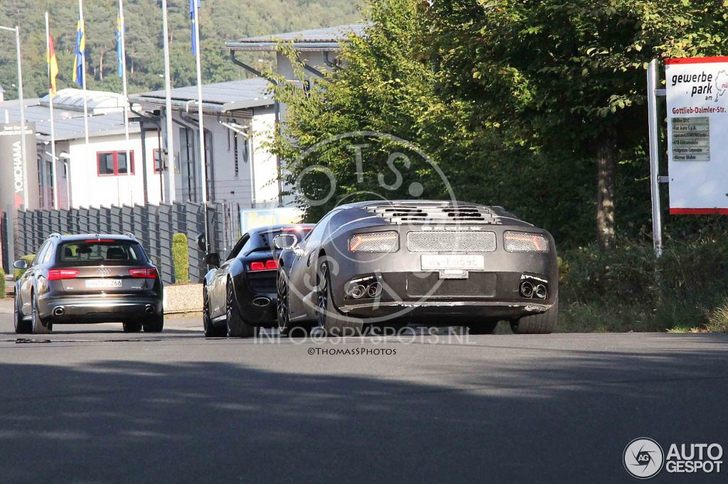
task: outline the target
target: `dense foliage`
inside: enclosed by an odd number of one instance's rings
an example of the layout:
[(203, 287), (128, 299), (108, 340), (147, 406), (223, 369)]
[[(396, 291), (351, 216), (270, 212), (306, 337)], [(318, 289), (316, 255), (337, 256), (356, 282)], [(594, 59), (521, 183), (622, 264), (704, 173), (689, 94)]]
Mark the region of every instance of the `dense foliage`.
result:
[[(372, 0), (369, 16), (372, 23), (365, 39), (352, 39), (343, 51), (344, 67), (333, 72), (306, 92), (286, 84), (277, 93), (289, 105), (287, 125), (276, 149), (290, 164), (292, 182), (312, 164), (328, 167), (338, 181), (336, 196), (323, 206), (308, 207), (312, 220), (343, 198), (362, 191), (383, 193), (376, 176), (357, 178), (347, 140), (329, 145), (325, 151), (301, 158), (308, 148), (334, 135), (359, 130), (382, 131), (414, 143), (438, 163), (460, 199), (503, 205), (533, 222), (551, 230), (563, 246), (575, 246), (596, 240), (604, 247), (612, 246), (617, 233), (633, 236), (644, 235), (650, 227), (645, 82), (645, 65), (651, 58), (726, 53), (728, 13), (725, 3), (712, 0), (669, 2), (654, 0), (569, 0), (459, 0), (428, 2), (413, 0)], [(421, 165), (415, 172), (425, 189), (422, 196), (446, 197), (436, 171)], [(366, 167), (374, 173), (385, 169), (391, 142), (372, 141)], [(329, 189), (329, 179), (324, 176), (307, 176), (299, 188), (309, 199)], [(383, 192), (387, 197), (407, 195), (405, 183), (400, 190)], [(683, 232), (690, 222), (674, 228)]]
[[(216, 82), (242, 78), (243, 72), (231, 62), (223, 42), (244, 37), (350, 23), (361, 20), (357, 2), (346, 0), (203, 0), (200, 12), (203, 76), (204, 82)], [(47, 92), (44, 11), (49, 9), (51, 33), (54, 37), (60, 72), (58, 87), (75, 87), (72, 82), (76, 24), (78, 17), (78, 2), (65, 0), (3, 0), (0, 4), (0, 26), (20, 26), (21, 35), (25, 93), (27, 97), (42, 95)], [(159, 0), (125, 0), (127, 67), (130, 93), (163, 88), (162, 15)], [(117, 75), (115, 31), (118, 1), (113, 0), (92, 0), (84, 3), (89, 88), (121, 92), (121, 83)], [(195, 84), (194, 58), (190, 55), (189, 0), (168, 0), (169, 12), (173, 85), (179, 86)], [(11, 32), (0, 32), (0, 85), (6, 90), (6, 98), (16, 98), (15, 41)], [(242, 57), (262, 68), (270, 64), (270, 56), (263, 54)]]

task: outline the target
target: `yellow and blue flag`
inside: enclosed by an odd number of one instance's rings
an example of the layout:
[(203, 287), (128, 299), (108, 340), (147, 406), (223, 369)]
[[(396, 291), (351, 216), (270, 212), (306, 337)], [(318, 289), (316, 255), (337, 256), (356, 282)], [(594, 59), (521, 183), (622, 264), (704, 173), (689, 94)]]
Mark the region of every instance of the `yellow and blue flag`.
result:
[(77, 24), (75, 55), (75, 66), (73, 74), (73, 80), (78, 86), (83, 88), (85, 83), (84, 74), (85, 50), (85, 35), (83, 22), (80, 19)]

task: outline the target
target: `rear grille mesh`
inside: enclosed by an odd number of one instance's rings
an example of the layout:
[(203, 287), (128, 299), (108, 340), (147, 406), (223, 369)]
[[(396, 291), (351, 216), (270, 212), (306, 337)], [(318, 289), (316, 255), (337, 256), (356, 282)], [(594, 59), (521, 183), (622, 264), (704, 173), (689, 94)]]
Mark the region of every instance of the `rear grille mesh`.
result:
[(414, 252), (492, 252), (496, 250), (496, 234), (493, 232), (455, 232), (433, 231), (425, 231), (421, 232), (409, 232), (407, 235), (407, 247), (409, 251)]
[(500, 218), (488, 207), (473, 205), (454, 205), (449, 203), (440, 205), (418, 204), (400, 204), (374, 205), (367, 207), (368, 211), (381, 217), (391, 223), (457, 223), (480, 224), (501, 224)]

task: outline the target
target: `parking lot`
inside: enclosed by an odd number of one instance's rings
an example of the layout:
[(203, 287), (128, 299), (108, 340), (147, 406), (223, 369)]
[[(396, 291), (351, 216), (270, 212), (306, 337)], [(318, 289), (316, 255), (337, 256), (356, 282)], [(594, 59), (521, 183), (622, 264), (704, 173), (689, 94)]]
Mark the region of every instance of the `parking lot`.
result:
[[(44, 481), (102, 482), (284, 481), (297, 482), (335, 481), (527, 481), (537, 474), (541, 480), (611, 481), (628, 479), (621, 462), (623, 449), (634, 437), (649, 436), (661, 441), (721, 442), (728, 430), (724, 401), (728, 395), (728, 335), (613, 334), (472, 336), (468, 341), (350, 338), (344, 341), (292, 341), (285, 339), (204, 339), (197, 317), (168, 317), (164, 333), (153, 335), (122, 333), (120, 325), (58, 326), (51, 335), (15, 335), (12, 331), (12, 303), (3, 299), (0, 305), (0, 470), (3, 482)], [(677, 478), (663, 473), (658, 479)]]

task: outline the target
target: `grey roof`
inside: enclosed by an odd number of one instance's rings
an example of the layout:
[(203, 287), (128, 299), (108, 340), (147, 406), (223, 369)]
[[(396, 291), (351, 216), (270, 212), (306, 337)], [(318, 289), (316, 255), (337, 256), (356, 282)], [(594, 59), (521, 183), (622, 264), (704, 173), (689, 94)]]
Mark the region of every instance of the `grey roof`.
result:
[(248, 51), (257, 51), (274, 50), (279, 42), (291, 42), (297, 50), (337, 50), (340, 46), (340, 42), (345, 41), (350, 35), (363, 36), (369, 24), (359, 23), (323, 28), (245, 38), (226, 42), (226, 46), (233, 50)]
[[(274, 104), (273, 96), (269, 91), (271, 84), (264, 79), (258, 78), (247, 79), (202, 85), (203, 108), (206, 112), (219, 113), (251, 108), (269, 106)], [(196, 107), (198, 95), (196, 86), (186, 86), (172, 89), (171, 94), (173, 106), (180, 109)], [(130, 96), (130, 100), (143, 105), (164, 106), (165, 102), (165, 90), (159, 90)]]
[[(85, 94), (82, 89), (68, 88), (59, 90), (53, 98), (54, 109), (63, 109), (73, 111), (83, 111), (84, 99), (84, 94), (86, 99), (87, 111), (94, 114), (101, 114), (106, 112), (121, 111), (127, 106), (123, 95), (117, 93), (102, 91), (86, 90)], [(42, 105), (49, 105), (49, 98), (47, 94), (40, 101)]]
[[(76, 110), (66, 110), (54, 107), (54, 117), (55, 137), (56, 141), (79, 139), (84, 138), (85, 132), (83, 113)], [(34, 124), (39, 139), (44, 141), (50, 139), (51, 124), (49, 107), (42, 104), (42, 100), (37, 98), (25, 99), (25, 112), (26, 122)], [(124, 134), (123, 112), (116, 112), (89, 116), (88, 120), (89, 136), (94, 137)], [(20, 104), (18, 100), (0, 101), (0, 122), (5, 122), (6, 116), (10, 122), (17, 123), (21, 122), (20, 111)], [(129, 133), (136, 133), (140, 131), (139, 125), (130, 116)]]

